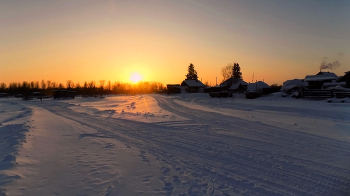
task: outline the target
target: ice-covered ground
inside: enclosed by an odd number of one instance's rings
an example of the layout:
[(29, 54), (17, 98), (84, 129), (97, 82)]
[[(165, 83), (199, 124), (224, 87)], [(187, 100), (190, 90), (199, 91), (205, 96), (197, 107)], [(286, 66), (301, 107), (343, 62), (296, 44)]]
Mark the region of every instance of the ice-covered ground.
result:
[(301, 100), (272, 96), (249, 100), (238, 95), (225, 99), (211, 98), (205, 94), (181, 94), (172, 96), (158, 95), (112, 96), (104, 99), (92, 98), (77, 98), (73, 100), (64, 100), (22, 101), (14, 98), (0, 99), (0, 195), (237, 195), (350, 195), (350, 103)]

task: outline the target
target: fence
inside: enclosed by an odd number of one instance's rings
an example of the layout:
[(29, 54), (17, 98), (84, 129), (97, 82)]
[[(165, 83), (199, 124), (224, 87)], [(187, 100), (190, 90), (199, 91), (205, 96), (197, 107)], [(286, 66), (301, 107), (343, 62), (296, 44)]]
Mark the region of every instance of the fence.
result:
[(350, 92), (344, 92), (328, 90), (320, 90), (322, 89), (314, 90), (316, 89), (311, 90), (307, 89), (304, 89), (300, 91), (300, 92), (303, 98), (308, 99), (321, 99), (319, 100), (326, 99), (335, 97), (337, 98), (341, 98), (350, 97)]

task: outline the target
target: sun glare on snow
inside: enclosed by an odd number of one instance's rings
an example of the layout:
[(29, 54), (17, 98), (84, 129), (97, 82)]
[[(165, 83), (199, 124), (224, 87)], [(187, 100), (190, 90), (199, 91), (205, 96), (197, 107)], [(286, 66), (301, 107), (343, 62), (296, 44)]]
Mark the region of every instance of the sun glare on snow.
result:
[(136, 83), (142, 80), (142, 76), (141, 75), (137, 73), (133, 73), (130, 78), (130, 80), (134, 83)]

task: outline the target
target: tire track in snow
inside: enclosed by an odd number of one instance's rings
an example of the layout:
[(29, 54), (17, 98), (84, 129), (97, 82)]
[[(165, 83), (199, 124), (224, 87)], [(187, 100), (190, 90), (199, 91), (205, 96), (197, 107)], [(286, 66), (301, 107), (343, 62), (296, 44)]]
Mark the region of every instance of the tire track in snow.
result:
[[(313, 145), (313, 150), (320, 151), (318, 157), (333, 155), (331, 153), (337, 152), (338, 156), (336, 160), (343, 160), (340, 168), (332, 165), (311, 161), (305, 158), (300, 158), (295, 156), (289, 157), (282, 154), (283, 152), (279, 152), (286, 158), (292, 158), (297, 160), (300, 162), (309, 162), (310, 166), (309, 170), (314, 170), (314, 174), (317, 176), (325, 177), (330, 180), (323, 185), (328, 186), (329, 181), (339, 182), (340, 186), (344, 185), (344, 189), (349, 188), (349, 158), (342, 159), (349, 156), (349, 143), (303, 133), (293, 132), (286, 130), (277, 129), (272, 127), (259, 124), (255, 127), (250, 126), (253, 122), (248, 122), (243, 120), (218, 114), (190, 109), (176, 103), (170, 99), (166, 99), (161, 96), (156, 97), (160, 107), (167, 110), (190, 119), (202, 122), (218, 122), (232, 119), (236, 121), (235, 123), (245, 127), (240, 127), (234, 126), (234, 131), (237, 132), (245, 133), (245, 135), (252, 133), (252, 132), (261, 137), (262, 136), (266, 137), (266, 135), (259, 131), (259, 127), (266, 131), (270, 132), (267, 136), (269, 137), (277, 135), (280, 136), (274, 140), (269, 144), (278, 143), (275, 141), (281, 140), (279, 146), (282, 147), (288, 144), (300, 146), (301, 149), (310, 142), (317, 145)], [(337, 174), (341, 176), (333, 175), (327, 175), (329, 174), (322, 175), (324, 168), (339, 170)], [(214, 125), (223, 129), (230, 129), (227, 127), (223, 126), (219, 123)], [(315, 169), (315, 164), (320, 165), (319, 171)], [(303, 176), (305, 172), (300, 172), (297, 176)], [(330, 151), (331, 148), (338, 148), (334, 151)], [(274, 130), (272, 133), (268, 130), (270, 129)], [(257, 142), (262, 138), (256, 138)], [(312, 149), (309, 153), (313, 154)], [(192, 110), (189, 114), (188, 110)], [(295, 136), (298, 138), (294, 140)]]
[[(99, 130), (99, 136), (118, 139), (129, 145), (135, 146), (156, 156), (164, 166), (162, 170), (165, 193), (170, 195), (227, 194), (268, 195), (345, 195), (349, 184), (349, 168), (342, 164), (332, 163), (328, 160), (321, 160), (323, 153), (337, 160), (340, 158), (349, 157), (350, 153), (346, 149), (350, 147), (349, 143), (337, 141), (331, 139), (279, 129), (257, 123), (248, 122), (234, 118), (202, 111), (190, 110), (175, 103), (171, 100), (160, 97), (156, 97), (160, 107), (193, 120), (182, 122), (150, 124), (77, 113), (67, 108), (57, 105), (57, 107), (46, 107), (51, 111), (57, 114), (76, 121)], [(223, 125), (219, 122), (234, 120), (233, 122)], [(312, 148), (303, 153), (305, 147)], [(187, 124), (187, 129), (180, 128)], [(298, 146), (291, 149), (289, 145)]]

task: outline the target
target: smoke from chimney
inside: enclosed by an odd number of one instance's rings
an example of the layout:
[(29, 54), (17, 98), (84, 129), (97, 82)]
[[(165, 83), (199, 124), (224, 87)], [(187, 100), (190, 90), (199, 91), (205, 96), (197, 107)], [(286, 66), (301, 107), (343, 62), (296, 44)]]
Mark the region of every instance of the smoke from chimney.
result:
[(328, 69), (333, 70), (339, 67), (340, 67), (340, 62), (338, 60), (332, 63), (327, 63), (324, 59), (321, 63), (319, 70), (320, 68), (320, 70), (324, 69)]

